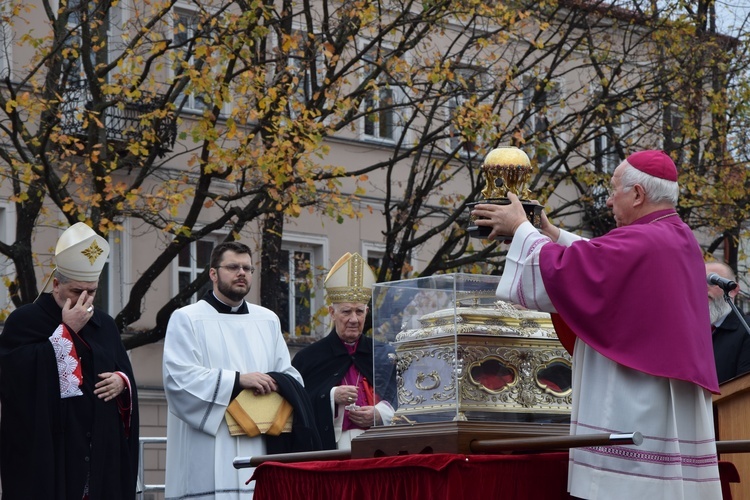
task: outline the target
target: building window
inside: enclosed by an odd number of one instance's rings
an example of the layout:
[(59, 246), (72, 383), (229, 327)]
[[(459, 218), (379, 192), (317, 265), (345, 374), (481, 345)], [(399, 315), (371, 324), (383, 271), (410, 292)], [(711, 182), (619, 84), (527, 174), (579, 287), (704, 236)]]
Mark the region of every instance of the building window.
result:
[[(363, 134), (366, 139), (387, 142), (396, 142), (401, 133), (405, 119), (401, 114), (404, 110), (400, 107), (404, 99), (404, 91), (383, 71), (375, 79), (377, 88), (368, 91), (363, 101), (364, 120), (363, 125)], [(382, 58), (386, 57), (380, 49), (374, 49), (363, 56), (367, 74), (374, 73), (382, 63)]]
[(385, 254), (385, 245), (381, 243), (369, 242), (362, 242), (362, 255), (377, 277), (377, 275), (382, 265)]
[[(7, 315), (10, 311), (11, 305), (10, 297), (8, 293), (7, 281), (15, 278), (15, 269), (12, 261), (4, 256), (0, 255), (0, 275), (3, 276), (3, 281), (0, 285), (0, 321), (4, 320)], [(13, 210), (12, 205), (0, 203), (0, 241), (9, 245), (14, 241), (15, 225), (11, 212)]]
[(627, 143), (632, 142), (635, 130), (633, 124), (637, 123), (635, 110), (629, 109), (619, 101), (612, 101), (612, 97), (605, 101), (603, 97), (603, 90), (599, 85), (591, 84), (591, 95), (597, 97), (601, 110), (596, 113), (596, 127), (591, 146), (591, 157), (590, 162), (594, 165), (594, 169), (598, 173), (611, 175), (616, 167), (620, 164), (629, 144)]
[(376, 112), (370, 113), (365, 117), (364, 130), (365, 135), (373, 138), (390, 140), (391, 141), (395, 139), (395, 117), (393, 93), (392, 88), (382, 87), (378, 90), (369, 92), (365, 99), (365, 109), (372, 110), (378, 109)]
[(676, 106), (668, 105), (664, 109), (663, 121), (664, 137), (664, 145), (663, 150), (670, 151), (681, 149), (684, 141), (684, 115)]
[(310, 335), (312, 331), (312, 299), (314, 287), (313, 266), (313, 256), (311, 252), (303, 250), (287, 249), (282, 249), (281, 262), (286, 262), (288, 266), (286, 270), (281, 276), (281, 280), (285, 285), (282, 289), (281, 309), (279, 313), (282, 332), (295, 336)]
[(594, 160), (595, 170), (600, 173), (612, 174), (614, 170), (620, 163), (620, 158), (617, 152), (616, 146), (622, 134), (622, 129), (619, 116), (609, 116), (604, 119), (608, 122), (600, 127), (594, 139)]
[(65, 58), (63, 62), (60, 82), (63, 86), (64, 91), (60, 104), (61, 112), (61, 125), (66, 134), (75, 135), (81, 135), (85, 132), (83, 126), (86, 103), (90, 101), (91, 97), (86, 80), (80, 55), (82, 48), (80, 35), (82, 12), (81, 0), (69, 0), (67, 6), (69, 12), (67, 20), (67, 28), (69, 33), (64, 40), (62, 53)]
[[(93, 302), (95, 307), (108, 313), (110, 312), (111, 296), (111, 267), (110, 263), (111, 253), (106, 262), (99, 277), (97, 291)], [(112, 247), (111, 242), (109, 247)]]
[(561, 83), (557, 81), (545, 81), (533, 78), (525, 78), (523, 84), (523, 89), (521, 102), (522, 108), (522, 115), (527, 117), (522, 126), (525, 139), (527, 144), (533, 144), (532, 148), (526, 152), (531, 157), (536, 157), (539, 164), (547, 161), (552, 145), (552, 131), (551, 127), (559, 111), (561, 96)]
[(482, 145), (478, 133), (482, 126), (477, 124), (476, 120), (464, 118), (464, 107), (471, 105), (471, 100), (481, 96), (485, 85), (486, 73), (481, 69), (470, 67), (459, 67), (454, 71), (455, 79), (451, 84), (448, 106), (448, 117), (450, 136), (450, 152), (457, 151), (460, 156), (468, 156), (476, 153)]
[(325, 306), (323, 283), (327, 272), (322, 268), (327, 256), (327, 242), (325, 238), (306, 234), (299, 234), (285, 231), (282, 244), (282, 254), (279, 261), (287, 266), (282, 272), (280, 278), (282, 286), (279, 310), (277, 312), (280, 318), (282, 332), (291, 336), (318, 336), (326, 333), (327, 310)]
[[(377, 277), (383, 264), (384, 256), (385, 258), (386, 247), (384, 243), (363, 241), (361, 249), (361, 254)], [(407, 256), (403, 265), (404, 267), (401, 271), (402, 276), (398, 279), (405, 279), (420, 271), (414, 266), (418, 265), (418, 258), (416, 250), (411, 250)], [(385, 279), (389, 280), (393, 279), (389, 272)]]
[(323, 43), (318, 36), (311, 38), (306, 31), (294, 28), (288, 36), (292, 42), (286, 44), (283, 38), (278, 40), (278, 47), (289, 46), (286, 72), (288, 71), (295, 85), (295, 89), (289, 100), (289, 116), (293, 118), (300, 116), (323, 82), (325, 75), (326, 60), (321, 50), (317, 48)]
[[(105, 64), (109, 62), (109, 51), (110, 17), (113, 9), (107, 9), (104, 15), (95, 2), (85, 2), (81, 0), (68, 0), (66, 7), (68, 12), (67, 25), (68, 34), (64, 41), (63, 53), (65, 57), (62, 77), (64, 82), (75, 82), (87, 80), (82, 62), (83, 52), (88, 52), (93, 68), (100, 64)], [(91, 30), (97, 30), (99, 34), (103, 35), (107, 41), (105, 51), (98, 51), (93, 41), (82, 38), (82, 26), (85, 22)]]
[(9, 0), (0, 0), (0, 78), (6, 78), (10, 76), (12, 68), (13, 27), (11, 23), (7, 20), (11, 19), (10, 13), (11, 7)]
[(80, 58), (81, 44), (82, 43), (80, 34), (82, 18), (82, 9), (81, 0), (69, 0), (67, 7), (70, 11), (67, 20), (67, 27), (69, 34), (64, 41), (63, 55), (66, 57), (63, 63), (63, 73), (62, 77), (64, 82), (76, 82), (85, 80), (85, 76)]
[[(178, 256), (177, 281), (178, 290), (184, 289), (198, 277), (210, 264), (210, 257), (215, 244), (213, 240), (204, 239), (192, 242), (181, 250)], [(192, 303), (197, 302), (207, 291), (212, 289), (212, 282), (209, 280), (192, 296), (189, 302)]]
[(125, 281), (124, 275), (123, 262), (129, 253), (125, 248), (129, 249), (129, 245), (123, 241), (123, 234), (117, 230), (109, 234), (107, 239), (110, 249), (107, 259), (98, 279), (98, 283), (97, 292), (94, 299), (94, 306), (97, 308), (110, 314), (117, 312), (116, 308), (122, 308), (123, 305), (121, 300), (124, 295), (124, 290), (116, 285)]
[(109, 9), (101, 19), (93, 19), (101, 14), (95, 2), (85, 2), (81, 0), (68, 0), (66, 7), (68, 16), (66, 27), (68, 32), (63, 41), (62, 54), (64, 58), (60, 75), (60, 83), (63, 91), (60, 104), (61, 116), (61, 128), (66, 135), (83, 136), (87, 135), (86, 124), (87, 120), (85, 115), (93, 98), (86, 75), (83, 60), (84, 55), (88, 54), (92, 67), (96, 68), (98, 63), (107, 63), (109, 59), (109, 44), (107, 43), (104, 51), (96, 51), (92, 40), (82, 38), (82, 24), (87, 23), (90, 29), (96, 29), (108, 38), (110, 27), (109, 19), (110, 13)]
[(375, 255), (373, 251), (373, 253), (368, 253), (366, 260), (373, 272), (377, 275), (382, 264), (383, 260), (383, 255)]
[[(173, 39), (175, 46), (179, 47), (182, 52), (182, 56), (176, 60), (173, 69), (174, 76), (178, 78), (183, 76), (191, 68), (196, 64), (194, 53), (195, 39), (200, 35), (199, 28), (199, 12), (181, 8), (177, 8), (174, 12)], [(187, 110), (197, 112), (203, 112), (207, 107), (206, 99), (192, 89), (192, 85), (188, 83), (180, 101), (175, 104)]]

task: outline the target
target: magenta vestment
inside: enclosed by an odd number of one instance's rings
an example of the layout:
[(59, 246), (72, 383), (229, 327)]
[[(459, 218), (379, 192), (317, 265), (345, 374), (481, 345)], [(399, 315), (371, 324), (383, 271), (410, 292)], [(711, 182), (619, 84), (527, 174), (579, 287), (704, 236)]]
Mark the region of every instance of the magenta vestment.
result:
[(545, 244), (540, 251), (540, 269), (545, 288), (557, 312), (573, 333), (601, 354), (620, 364), (652, 375), (692, 382), (714, 393), (719, 393), (711, 339), (705, 266), (701, 250), (690, 228), (671, 210), (663, 210), (648, 215), (627, 226), (614, 229), (602, 237), (574, 242), (570, 247), (554, 244)]

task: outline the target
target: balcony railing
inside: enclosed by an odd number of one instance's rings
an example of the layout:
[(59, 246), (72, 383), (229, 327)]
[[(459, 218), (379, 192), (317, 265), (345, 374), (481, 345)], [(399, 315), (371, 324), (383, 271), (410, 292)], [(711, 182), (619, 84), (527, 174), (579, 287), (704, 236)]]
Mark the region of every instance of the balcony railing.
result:
[[(159, 99), (157, 95), (143, 91), (138, 102), (131, 100), (124, 101), (124, 106), (113, 106), (106, 109), (103, 117), (96, 118), (104, 125), (106, 132), (106, 141), (116, 148), (124, 148), (133, 140), (142, 141), (147, 130), (153, 130), (156, 138), (155, 143), (160, 155), (166, 152), (172, 151), (176, 140), (177, 132), (177, 123), (172, 117), (160, 118), (143, 118), (159, 108)], [(92, 100), (87, 80), (83, 80), (67, 84), (61, 103), (61, 130), (63, 134), (79, 137), (86, 137), (93, 117), (87, 117), (86, 111), (90, 109)]]

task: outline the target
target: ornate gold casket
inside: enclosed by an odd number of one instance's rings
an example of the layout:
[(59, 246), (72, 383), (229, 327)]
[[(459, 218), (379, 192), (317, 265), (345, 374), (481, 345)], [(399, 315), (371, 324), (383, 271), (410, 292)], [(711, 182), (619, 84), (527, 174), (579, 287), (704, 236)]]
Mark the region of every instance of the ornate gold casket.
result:
[[(565, 423), (569, 421), (571, 405), (571, 360), (557, 338), (548, 313), (520, 309), (497, 299), (494, 294), (501, 277), (457, 273), (374, 285), (373, 294), (373, 328), (375, 340), (375, 361), (387, 359), (396, 367), (397, 406), (393, 424), (451, 421), (550, 422)], [(378, 374), (388, 372), (375, 367), (375, 390), (386, 381), (384, 376), (380, 381)]]

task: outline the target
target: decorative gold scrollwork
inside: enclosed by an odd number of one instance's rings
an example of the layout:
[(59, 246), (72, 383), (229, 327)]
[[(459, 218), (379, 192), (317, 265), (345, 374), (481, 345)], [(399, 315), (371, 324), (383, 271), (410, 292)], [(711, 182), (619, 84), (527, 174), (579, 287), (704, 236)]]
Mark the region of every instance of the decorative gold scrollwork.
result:
[[(424, 372), (419, 372), (416, 377), (415, 384), (416, 388), (424, 391), (428, 391), (436, 389), (440, 384), (440, 379), (439, 375), (437, 371), (433, 371), (428, 374), (422, 373)], [(424, 383), (427, 379), (431, 379), (433, 382), (428, 385)]]

